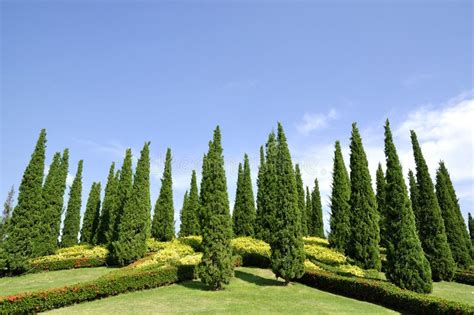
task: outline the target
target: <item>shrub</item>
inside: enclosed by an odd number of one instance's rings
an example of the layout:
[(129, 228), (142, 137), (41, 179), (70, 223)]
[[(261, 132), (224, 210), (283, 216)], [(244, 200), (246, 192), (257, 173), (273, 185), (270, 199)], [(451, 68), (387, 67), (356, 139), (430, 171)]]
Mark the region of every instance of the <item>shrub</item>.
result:
[(154, 239), (148, 239), (147, 242), (148, 252), (154, 253), (165, 249), (169, 249), (175, 251), (180, 254), (190, 254), (194, 253), (193, 247), (182, 242), (177, 240), (167, 241), (169, 242), (163, 242), (157, 241)]
[(305, 268), (305, 272), (312, 272), (323, 271), (323, 269), (319, 266), (313, 263), (309, 260), (305, 260), (304, 264)]
[(191, 246), (195, 252), (201, 252), (202, 250), (202, 236), (184, 236), (186, 237), (181, 237), (177, 240), (180, 242), (187, 245)]
[(473, 269), (470, 269), (466, 270), (461, 270), (456, 272), (454, 280), (456, 282), (470, 285), (474, 285), (474, 271), (471, 270)]
[(329, 245), (329, 244), (328, 240), (320, 237), (303, 237), (304, 244), (307, 245), (317, 245), (325, 247), (328, 247)]
[(241, 256), (242, 260), (242, 264), (246, 266), (252, 266), (265, 268), (270, 266), (270, 246), (266, 242), (248, 237), (239, 237), (232, 240), (231, 243), (233, 255), (237, 255)]
[(159, 242), (149, 238), (148, 243), (149, 248), (151, 248), (154, 253), (131, 264), (130, 267), (135, 268), (142, 268), (153, 265), (158, 266), (167, 265), (179, 265), (181, 259), (194, 254), (194, 251), (191, 246), (182, 243), (176, 240), (171, 241), (167, 242)]
[(468, 305), (410, 291), (399, 288), (392, 284), (382, 281), (359, 278), (339, 276), (325, 271), (311, 271), (305, 273), (303, 277), (297, 281), (309, 286), (333, 293), (356, 299), (374, 303), (405, 313), (416, 314), (470, 314), (474, 313), (474, 306)]
[(314, 261), (318, 261), (330, 265), (337, 265), (346, 264), (347, 260), (345, 256), (341, 253), (335, 250), (325, 247), (318, 245), (305, 245), (304, 247), (306, 256), (309, 260)]

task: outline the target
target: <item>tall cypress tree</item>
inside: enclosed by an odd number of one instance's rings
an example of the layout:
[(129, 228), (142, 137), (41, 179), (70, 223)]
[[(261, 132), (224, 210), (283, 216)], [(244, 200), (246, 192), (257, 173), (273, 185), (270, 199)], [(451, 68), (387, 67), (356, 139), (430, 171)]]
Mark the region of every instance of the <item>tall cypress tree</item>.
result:
[(449, 247), (440, 208), (434, 190), (434, 186), (429, 173), (428, 167), (424, 158), (416, 136), (415, 132), (411, 130), (411, 137), (416, 167), (417, 190), (416, 209), (418, 221), (417, 230), (426, 256), (431, 266), (433, 281), (447, 280), (451, 280), (454, 275), (456, 266)]
[(188, 205), (189, 195), (188, 197), (188, 192), (186, 189), (183, 199), (183, 203), (180, 215), (180, 225), (179, 236), (182, 237), (190, 235), (188, 226), (189, 224), (189, 220), (188, 215), (189, 217)]
[(190, 235), (200, 235), (201, 231), (199, 217), (200, 213), (199, 196), (197, 184), (196, 173), (193, 169), (191, 180), (190, 189), (188, 201), (187, 208), (189, 212), (189, 231)]
[(202, 233), (203, 239), (202, 243), (203, 255), (198, 271), (201, 281), (216, 290), (222, 289), (222, 284), (228, 284), (233, 273), (232, 253), (230, 243), (232, 236), (232, 222), (229, 211), (229, 205), (223, 155), (222, 150), (220, 129), (218, 125), (214, 132), (213, 140), (210, 144), (205, 160), (206, 165), (203, 169), (201, 190), (202, 214), (203, 218), (202, 223)]
[(383, 197), (383, 209), (382, 213), (385, 217), (386, 226), (385, 224), (387, 255), (386, 276), (389, 281), (402, 288), (418, 292), (427, 293), (431, 292), (432, 286), (430, 265), (424, 254), (416, 229), (414, 216), (408, 196), (407, 188), (404, 181), (402, 169), (393, 140), (388, 119), (385, 126), (385, 151), (387, 167), (386, 182), (385, 181), (385, 176), (383, 185), (385, 190)]
[(333, 163), (332, 186), (332, 190), (330, 200), (331, 217), (330, 218), (330, 232), (328, 238), (330, 246), (342, 252), (346, 250), (350, 235), (350, 206), (349, 202), (351, 194), (349, 177), (343, 158), (339, 140), (335, 142), (335, 150)]
[(377, 212), (375, 196), (371, 184), (371, 179), (368, 167), (368, 163), (359, 132), (355, 122), (352, 126), (352, 134), (350, 148), (350, 174), (351, 192), (350, 203), (351, 207), (350, 218), (351, 233), (346, 252), (351, 258), (355, 260), (356, 264), (366, 269), (375, 269), (380, 270), (381, 264), (379, 250), (379, 216)]
[(150, 197), (150, 167), (149, 148), (150, 142), (146, 142), (141, 152), (141, 155), (137, 163), (132, 190), (126, 202), (118, 228), (118, 235), (117, 240), (112, 242), (109, 260), (121, 266), (126, 265), (144, 256), (147, 249), (146, 241), (150, 234), (150, 212), (151, 208)]
[(114, 162), (110, 165), (102, 206), (102, 211), (98, 227), (96, 243), (100, 245), (101, 244), (107, 244), (111, 241), (112, 237), (111, 231), (112, 231), (111, 227), (113, 220), (112, 215), (117, 206), (118, 190), (118, 181), (116, 177), (115, 170), (115, 163)]
[(309, 229), (310, 236), (314, 236), (324, 238), (324, 231), (323, 216), (321, 198), (319, 188), (319, 184), (317, 178), (315, 178), (314, 187), (311, 196), (312, 210), (310, 220), (309, 218), (311, 228)]
[(13, 206), (15, 191), (14, 186), (12, 185), (8, 193), (7, 198), (4, 203), (3, 211), (2, 216), (0, 223), (0, 254), (2, 251), (2, 244), (5, 239), (7, 235), (7, 231), (9, 223), (13, 210)]
[(46, 131), (42, 128), (33, 153), (29, 163), (23, 175), (22, 181), (19, 187), (18, 203), (14, 209), (9, 225), (7, 240), (2, 244), (5, 251), (8, 269), (14, 273), (21, 272), (25, 270), (27, 266), (27, 259), (33, 256), (33, 250), (32, 245), (38, 234), (35, 224), (39, 221), (39, 218), (42, 214), (42, 186), (43, 182), (46, 140)]
[(257, 182), (256, 213), (255, 227), (254, 229), (256, 238), (261, 238), (263, 228), (262, 227), (263, 216), (265, 204), (264, 180), (265, 172), (265, 154), (264, 147), (260, 145), (260, 160), (257, 178)]
[(271, 259), (272, 269), (276, 276), (284, 279), (286, 284), (292, 279), (298, 278), (302, 276), (304, 272), (304, 262), (305, 258), (303, 240), (302, 240), (300, 211), (298, 209), (298, 196), (294, 172), (293, 165), (282, 125), (279, 122), (278, 126), (276, 166), (276, 209), (273, 221), (271, 247)]
[(155, 205), (151, 234), (154, 238), (160, 241), (169, 241), (175, 237), (174, 224), (174, 209), (173, 202), (172, 181), (171, 158), (171, 151), (168, 147), (166, 154), (166, 157), (163, 177), (161, 181), (161, 186), (160, 193)]
[(233, 231), (235, 236), (254, 236), (254, 230), (256, 214), (251, 177), (248, 155), (245, 153), (244, 160), (244, 164), (243, 169), (241, 164), (239, 164), (239, 171), (236, 196), (233, 217)]
[(436, 176), (436, 193), (441, 212), (443, 218), (447, 236), (448, 243), (452, 253), (453, 258), (459, 268), (468, 268), (472, 263), (471, 252), (472, 254), (472, 247), (467, 229), (463, 218), (455, 191), (448, 171), (444, 163), (441, 160)]
[(379, 162), (376, 174), (376, 194), (377, 208), (380, 218), (379, 224), (380, 228), (380, 242), (381, 246), (385, 247), (387, 243), (386, 242), (387, 234), (385, 230), (385, 219), (384, 221), (385, 216), (383, 211), (385, 207), (386, 181), (385, 176), (380, 163)]
[(418, 190), (416, 180), (412, 171), (413, 170), (409, 170), (408, 175), (409, 184), (410, 198), (411, 203), (415, 218), (416, 226), (418, 231), (419, 222), (418, 213), (419, 215), (418, 206), (418, 201), (417, 203), (418, 195)]
[(471, 242), (472, 243), (474, 244), (474, 220), (471, 215), (471, 213), (468, 213), (468, 223), (469, 231)]
[(308, 235), (308, 229), (307, 225), (308, 217), (307, 219), (306, 214), (305, 195), (304, 186), (300, 169), (299, 164), (295, 164), (295, 176), (297, 188), (298, 198), (298, 208), (300, 212), (301, 220), (301, 225), (302, 235), (305, 235), (304, 236)]
[(306, 222), (307, 235), (310, 235), (310, 231), (312, 228), (312, 226), (310, 224), (311, 222), (313, 205), (312, 204), (311, 193), (308, 186), (306, 186), (306, 196), (305, 211), (305, 215), (307, 219)]
[(62, 232), (61, 241), (61, 247), (69, 247), (78, 244), (78, 235), (80, 227), (80, 218), (82, 187), (82, 176), (83, 162), (81, 159), (78, 163), (78, 166), (76, 174), (69, 192), (69, 197), (64, 224)]
[(100, 198), (101, 184), (99, 183), (93, 182), (91, 188), (88, 198), (82, 224), (81, 235), (80, 239), (81, 243), (85, 243), (93, 245), (99, 222), (100, 214), (100, 205), (101, 203)]

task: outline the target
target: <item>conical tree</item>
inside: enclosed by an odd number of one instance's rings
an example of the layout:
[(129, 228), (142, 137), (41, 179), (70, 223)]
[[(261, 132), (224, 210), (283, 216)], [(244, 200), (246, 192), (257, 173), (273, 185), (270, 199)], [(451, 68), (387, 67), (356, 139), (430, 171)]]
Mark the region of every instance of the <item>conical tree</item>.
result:
[(2, 244), (5, 251), (5, 255), (9, 271), (15, 273), (24, 271), (27, 267), (27, 259), (34, 256), (32, 245), (34, 240), (38, 235), (35, 225), (39, 220), (39, 218), (42, 214), (42, 188), (44, 172), (45, 151), (46, 141), (46, 130), (42, 129), (29, 163), (23, 175), (22, 181), (19, 187), (18, 203), (14, 209), (12, 216), (9, 223), (8, 234), (7, 240)]
[(132, 157), (132, 152), (129, 147), (126, 151), (122, 167), (119, 173), (116, 201), (116, 205), (117, 206), (110, 208), (110, 218), (109, 235), (111, 235), (111, 240), (110, 238), (109, 243), (118, 239), (118, 230), (123, 213), (124, 209), (126, 203), (130, 197), (133, 185)]
[(112, 231), (113, 219), (111, 216), (114, 212), (117, 207), (118, 191), (118, 181), (116, 177), (115, 170), (115, 164), (113, 161), (110, 167), (106, 185), (104, 197), (102, 205), (102, 211), (98, 227), (96, 243), (100, 245), (101, 244), (109, 244), (112, 238)]
[(323, 216), (321, 198), (319, 188), (319, 184), (317, 178), (315, 178), (314, 187), (311, 196), (312, 209), (311, 210), (311, 216), (309, 219), (310, 224), (309, 235), (324, 238), (324, 233)]
[(279, 122), (278, 127), (276, 164), (275, 162), (277, 186), (276, 195), (276, 209), (273, 221), (271, 248), (271, 259), (272, 269), (276, 276), (284, 279), (286, 284), (292, 279), (300, 278), (304, 272), (304, 262), (305, 258), (303, 241), (301, 231), (301, 223), (300, 212), (298, 208), (298, 197), (293, 165), (282, 125)]
[(311, 220), (313, 211), (313, 206), (311, 198), (311, 193), (308, 186), (306, 186), (306, 196), (305, 211), (305, 215), (307, 219), (306, 224), (307, 231), (307, 235), (310, 235), (310, 230), (312, 230)]
[(472, 247), (467, 229), (463, 218), (455, 191), (448, 171), (443, 161), (440, 164), (436, 177), (436, 192), (437, 198), (441, 211), (446, 231), (448, 243), (453, 257), (458, 267), (464, 269), (470, 266), (472, 263), (471, 255)]
[(78, 244), (78, 235), (80, 228), (80, 217), (82, 189), (82, 176), (83, 162), (81, 159), (78, 163), (78, 166), (76, 174), (69, 192), (69, 197), (64, 224), (62, 232), (61, 241), (61, 247), (69, 247)]
[(160, 193), (155, 205), (154, 214), (151, 232), (152, 237), (160, 241), (169, 241), (175, 237), (174, 224), (174, 211), (173, 200), (172, 181), (171, 158), (171, 151), (168, 147), (166, 154), (165, 164), (163, 176), (161, 183)]
[(200, 222), (199, 218), (200, 214), (199, 195), (197, 184), (196, 173), (193, 169), (192, 174), (188, 202), (187, 207), (189, 214), (188, 220), (189, 224), (188, 226), (190, 235), (200, 235), (201, 233)]
[(204, 160), (201, 189), (202, 217), (203, 219), (201, 223), (203, 242), (202, 240), (203, 256), (198, 271), (201, 281), (216, 290), (222, 289), (223, 284), (228, 284), (233, 274), (232, 252), (230, 244), (232, 236), (232, 222), (229, 211), (229, 205), (223, 155), (222, 156), (221, 133), (218, 125), (214, 132), (213, 140), (209, 145), (209, 150)]
[(150, 235), (150, 212), (151, 208), (150, 197), (150, 167), (149, 148), (150, 142), (146, 142), (141, 152), (141, 155), (137, 163), (132, 190), (126, 202), (118, 229), (118, 235), (117, 240), (112, 242), (109, 260), (120, 266), (126, 265), (144, 256), (147, 250), (146, 240)]
[(14, 186), (12, 185), (9, 191), (6, 199), (4, 203), (3, 211), (2, 216), (0, 223), (0, 254), (2, 251), (2, 244), (5, 239), (7, 236), (7, 231), (9, 223), (13, 210), (13, 206), (15, 191)]
[(188, 192), (186, 189), (183, 199), (183, 203), (180, 215), (180, 225), (179, 236), (182, 237), (190, 235), (188, 226), (189, 224), (189, 220), (188, 201), (189, 199)]
[(429, 173), (428, 167), (424, 158), (416, 136), (415, 132), (411, 130), (411, 137), (416, 167), (417, 191), (418, 195), (416, 201), (416, 211), (418, 220), (418, 224), (417, 228), (424, 252), (431, 266), (433, 281), (445, 280), (450, 281), (453, 277), (455, 272), (456, 266), (449, 247), (440, 208), (434, 190), (434, 186)]
[(419, 215), (418, 206), (418, 201), (417, 203), (418, 195), (418, 189), (417, 185), (416, 180), (412, 171), (413, 170), (409, 170), (408, 175), (409, 184), (410, 198), (411, 203), (415, 218), (416, 225), (418, 230), (419, 222), (418, 213)]
[(255, 236), (259, 239), (262, 234), (262, 223), (265, 204), (264, 182), (265, 166), (265, 154), (264, 147), (260, 145), (260, 160), (257, 178), (257, 182), (256, 213), (256, 217), (254, 230), (255, 232)]
[(471, 243), (474, 243), (474, 220), (471, 215), (471, 213), (468, 213), (468, 223), (469, 231), (470, 235)]
[(100, 201), (101, 184), (99, 183), (93, 182), (88, 198), (84, 215), (83, 220), (80, 239), (81, 243), (85, 243), (93, 245), (99, 222), (100, 214), (100, 209), (101, 199)]
[(299, 164), (295, 164), (295, 176), (297, 188), (298, 198), (298, 208), (300, 212), (301, 220), (301, 227), (302, 235), (306, 236), (307, 234), (308, 236), (308, 229), (307, 225), (308, 217), (307, 219), (306, 214), (305, 195), (304, 186), (300, 169)]
[(357, 126), (353, 122), (352, 129), (352, 134), (350, 148), (350, 174), (351, 192), (350, 203), (351, 207), (350, 216), (350, 220), (351, 232), (346, 252), (351, 258), (355, 260), (356, 264), (363, 268), (380, 270), (381, 266), (379, 247), (379, 216), (377, 212), (375, 196), (371, 184), (371, 179), (368, 167), (368, 162)]
[(431, 271), (429, 263), (424, 254), (416, 229), (414, 216), (408, 196), (407, 188), (404, 181), (402, 169), (393, 140), (388, 120), (385, 126), (385, 151), (387, 167), (386, 180), (383, 184), (385, 191), (383, 195), (383, 214), (385, 217), (386, 226), (385, 224), (387, 255), (386, 276), (389, 281), (402, 288), (418, 292), (427, 293), (432, 291)]
[(240, 163), (239, 166), (239, 175), (238, 177), (236, 197), (233, 215), (233, 231), (235, 236), (254, 236), (254, 229), (256, 217), (256, 212), (255, 208), (253, 191), (251, 179), (251, 174), (248, 156), (246, 153), (244, 159), (244, 164), (243, 169)]
[(386, 247), (387, 243), (386, 241), (387, 235), (385, 228), (385, 223), (384, 221), (385, 217), (384, 212), (385, 205), (386, 181), (385, 176), (380, 163), (379, 162), (376, 174), (376, 194), (377, 208), (380, 218), (379, 224), (380, 228), (380, 242), (381, 246)]
[(332, 186), (332, 190), (330, 200), (331, 217), (330, 218), (330, 232), (328, 236), (329, 243), (331, 247), (343, 252), (346, 250), (350, 235), (350, 206), (349, 202), (351, 194), (349, 176), (345, 166), (339, 141), (336, 141), (335, 146), (335, 150), (333, 163)]

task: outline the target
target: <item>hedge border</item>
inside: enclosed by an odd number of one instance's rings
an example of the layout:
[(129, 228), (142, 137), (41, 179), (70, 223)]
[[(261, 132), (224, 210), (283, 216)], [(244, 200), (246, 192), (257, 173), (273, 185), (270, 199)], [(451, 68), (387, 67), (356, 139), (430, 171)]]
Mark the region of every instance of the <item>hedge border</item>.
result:
[(474, 286), (474, 272), (469, 270), (463, 270), (456, 272), (456, 273), (453, 281), (464, 284)]
[(82, 257), (80, 258), (71, 258), (53, 261), (34, 263), (30, 263), (30, 268), (26, 273), (35, 273), (45, 271), (52, 271), (73, 269), (106, 266), (106, 258), (98, 258)]

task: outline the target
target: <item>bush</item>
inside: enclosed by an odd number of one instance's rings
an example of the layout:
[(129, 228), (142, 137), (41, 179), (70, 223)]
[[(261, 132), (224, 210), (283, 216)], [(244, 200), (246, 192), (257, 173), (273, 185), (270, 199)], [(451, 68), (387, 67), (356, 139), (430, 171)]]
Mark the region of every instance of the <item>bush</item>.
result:
[(232, 240), (231, 243), (233, 255), (237, 255), (241, 256), (242, 260), (242, 264), (246, 266), (253, 266), (257, 267), (266, 268), (270, 266), (270, 246), (266, 242), (248, 237), (239, 237)]
[(304, 247), (306, 256), (309, 260), (314, 261), (318, 261), (330, 265), (337, 265), (346, 264), (347, 260), (345, 256), (341, 253), (337, 251), (323, 246), (317, 245), (305, 245)]
[(149, 249), (152, 249), (152, 254), (137, 261), (128, 266), (134, 268), (142, 268), (153, 265), (157, 266), (170, 265), (179, 265), (181, 260), (188, 256), (195, 254), (195, 253), (192, 247), (175, 240), (167, 242), (159, 242), (152, 239), (148, 239), (148, 245)]
[(329, 247), (329, 243), (326, 239), (318, 237), (303, 237), (304, 244), (307, 245), (317, 245), (325, 247)]
[(195, 252), (201, 252), (202, 250), (202, 237), (200, 236), (187, 236), (185, 237), (181, 237), (177, 240), (180, 242), (187, 245), (191, 246)]
[(474, 306), (468, 305), (410, 291), (399, 288), (392, 284), (382, 281), (359, 278), (339, 276), (329, 272), (323, 271), (308, 271), (298, 281), (309, 286), (344, 296), (378, 304), (404, 313), (419, 314), (474, 314)]
[(454, 279), (455, 282), (471, 285), (474, 285), (474, 271), (470, 271), (472, 270), (470, 269), (466, 270), (460, 270), (456, 272)]

